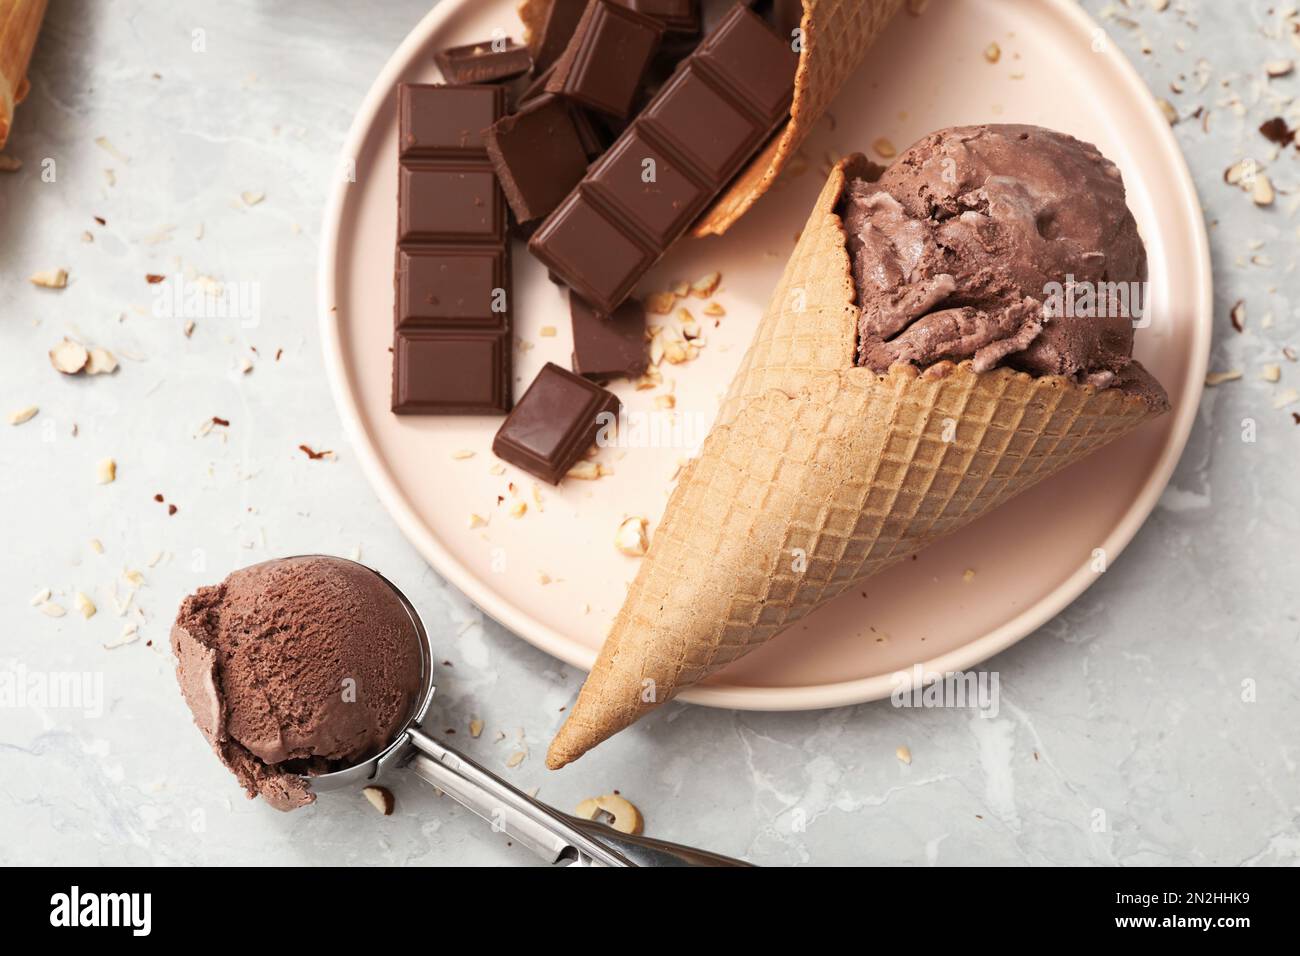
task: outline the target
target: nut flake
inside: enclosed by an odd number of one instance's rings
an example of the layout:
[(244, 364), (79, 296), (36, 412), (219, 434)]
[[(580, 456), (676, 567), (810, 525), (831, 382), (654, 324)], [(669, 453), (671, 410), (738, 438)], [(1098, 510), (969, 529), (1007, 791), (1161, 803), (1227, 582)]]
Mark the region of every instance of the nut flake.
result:
[(615, 546), (622, 553), (628, 556), (637, 557), (644, 556), (648, 548), (648, 542), (646, 533), (647, 519), (633, 515), (622, 522), (615, 536)]
[(368, 786), (362, 789), (362, 794), (371, 805), (384, 816), (392, 815), (395, 805), (394, 795), (388, 788), (379, 786)]
[(480, 737), (484, 728), (484, 722), (480, 719), (471, 719), (469, 723), (469, 732), (471, 737), (476, 739)]
[(96, 483), (101, 484), (106, 484), (114, 482), (116, 477), (116, 463), (114, 458), (105, 458), (100, 460), (96, 464)]
[(37, 414), (39, 410), (38, 406), (30, 405), (14, 411), (9, 414), (8, 419), (9, 424), (15, 426), (23, 424), (30, 420)]
[(89, 353), (85, 347), (72, 339), (65, 338), (48, 352), (49, 358), (53, 367), (58, 371), (66, 375), (74, 375), (80, 373), (86, 366), (89, 360)]
[(676, 297), (672, 291), (652, 293), (646, 297), (644, 304), (647, 311), (653, 314), (669, 314), (674, 306)]
[(106, 349), (98, 348), (90, 348), (88, 354), (88, 360), (85, 369), (87, 375), (112, 374), (118, 367), (118, 362), (115, 356)]
[(66, 269), (59, 268), (51, 270), (43, 270), (30, 275), (29, 280), (32, 284), (42, 288), (61, 289), (66, 288), (68, 277)]
[(62, 618), (66, 613), (66, 609), (54, 602), (48, 601), (39, 605), (41, 611), (47, 616), (53, 618)]
[(630, 801), (618, 794), (614, 793), (586, 799), (579, 803), (575, 810), (576, 815), (588, 820), (597, 820), (602, 813), (607, 814), (612, 818), (608, 825), (618, 832), (635, 835), (643, 831), (643, 819), (638, 809)]
[(93, 617), (97, 611), (95, 604), (87, 595), (79, 591), (74, 594), (74, 608), (86, 619)]
[(909, 765), (912, 763), (912, 755), (909, 747), (905, 745), (899, 745), (896, 750), (896, 756), (898, 760), (904, 764)]
[(1001, 54), (1001, 49), (998, 43), (992, 42), (984, 49), (983, 54), (984, 58), (991, 64), (996, 63), (1000, 60)]
[(693, 296), (706, 299), (713, 295), (719, 285), (721, 278), (720, 272), (714, 271), (698, 279), (690, 285), (690, 291)]
[(1224, 383), (1238, 380), (1242, 378), (1242, 372), (1238, 369), (1232, 369), (1234, 370), (1211, 372), (1207, 374), (1205, 380), (1205, 385), (1209, 387), (1214, 387)]

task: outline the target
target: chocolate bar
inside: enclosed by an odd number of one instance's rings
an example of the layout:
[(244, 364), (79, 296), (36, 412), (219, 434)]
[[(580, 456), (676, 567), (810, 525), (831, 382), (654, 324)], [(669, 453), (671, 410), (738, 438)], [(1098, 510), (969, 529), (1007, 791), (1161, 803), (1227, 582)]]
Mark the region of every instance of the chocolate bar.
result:
[(588, 165), (587, 148), (575, 122), (575, 109), (559, 98), (548, 93), (529, 102), (516, 113), (501, 118), (485, 132), (485, 145), (500, 184), (518, 223), (526, 230), (535, 225), (555, 208), (581, 179)]
[(402, 84), (399, 88), (399, 169), (392, 411), (401, 414), (474, 414), (507, 412), (511, 404), (512, 346), (509, 249), (506, 228), (506, 203), (487, 155), (483, 132), (505, 113), (505, 91), (499, 86), (453, 86)]
[(612, 313), (646, 272), (680, 236), (787, 117), (793, 94), (793, 81), (797, 58), (791, 47), (744, 5), (737, 4), (683, 63), (605, 155), (593, 164), (576, 189), (550, 214), (531, 238), (528, 249), (555, 275), (601, 312)]
[(637, 299), (627, 299), (609, 316), (603, 315), (575, 294), (569, 293), (574, 348), (572, 356), (573, 371), (585, 377), (598, 380), (620, 377), (634, 378), (644, 374), (648, 364), (645, 309)]
[(539, 37), (535, 38), (532, 51), (535, 69), (540, 73), (549, 68), (560, 58), (573, 35), (579, 21), (584, 13), (588, 0), (552, 0), (545, 22)]
[(630, 113), (643, 77), (659, 45), (663, 29), (658, 22), (608, 0), (591, 0), (545, 88), (547, 92), (560, 95), (574, 103), (619, 118), (627, 117)]
[(551, 484), (557, 484), (585, 451), (596, 441), (598, 433), (608, 423), (616, 421), (622, 404), (617, 397), (599, 386), (553, 363), (547, 363), (504, 421), (494, 438), (493, 451), (498, 457)]
[(700, 31), (701, 25), (700, 4), (699, 0), (612, 0), (617, 4), (660, 22), (668, 33), (694, 35)]
[(527, 47), (508, 39), (503, 38), (444, 49), (435, 53), (434, 57), (447, 83), (455, 85), (486, 84), (506, 81), (527, 74), (533, 67), (532, 58)]

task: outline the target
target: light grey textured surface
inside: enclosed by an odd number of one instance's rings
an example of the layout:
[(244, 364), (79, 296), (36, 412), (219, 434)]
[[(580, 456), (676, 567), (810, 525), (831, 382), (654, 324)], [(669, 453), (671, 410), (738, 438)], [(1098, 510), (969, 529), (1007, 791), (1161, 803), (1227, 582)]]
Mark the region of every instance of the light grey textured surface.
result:
[[(202, 742), (176, 690), (165, 633), (184, 593), (254, 559), (311, 551), (354, 552), (392, 577), (422, 609), (448, 661), (440, 682), (440, 721), (473, 756), (562, 807), (616, 787), (640, 806), (655, 834), (767, 863), (1293, 864), (1300, 860), (1297, 566), (1300, 428), (1276, 402), (1300, 377), (1282, 347), (1300, 344), (1295, 278), (1297, 161), (1255, 132), (1261, 120), (1281, 113), (1296, 126), (1296, 75), (1264, 81), (1262, 61), (1300, 57), (1271, 2), (1086, 3), (1155, 89), (1186, 116), (1176, 127), (1207, 211), (1216, 267), (1215, 369), (1242, 369), (1244, 378), (1207, 391), (1187, 452), (1158, 510), (1113, 569), (1053, 623), (989, 664), (1001, 674), (1001, 713), (991, 720), (963, 710), (900, 711), (883, 704), (806, 714), (732, 713), (673, 705), (560, 775), (546, 775), (540, 759), (558, 716), (535, 705), (580, 677), (486, 619), (425, 566), (384, 513), (347, 448), (323, 376), (315, 325), (314, 270), (320, 213), (344, 133), (371, 79), (428, 5), (421, 0), (368, 4), (230, 4), (114, 2), (53, 5), (9, 152), (26, 165), (0, 177), (0, 412), (39, 404), (35, 419), (0, 431), (4, 542), (0, 560), (0, 666), (103, 675), (103, 715), (39, 706), (0, 706), (0, 863), (508, 863), (526, 858), (412, 778), (394, 781), (399, 813), (384, 820), (356, 795), (333, 795), (292, 816), (246, 800)], [(146, 274), (180, 271), (258, 284), (262, 320), (255, 327), (201, 318), (187, 340), (176, 321), (154, 319)], [(64, 333), (113, 348), (127, 366), (113, 380), (57, 380), (44, 353)], [(125, 623), (102, 590), (127, 568), (142, 572), (140, 642), (107, 651)], [(1247, 156), (1265, 165), (1279, 197), (1265, 210), (1222, 180), (1224, 168)], [(66, 291), (34, 290), (24, 277), (63, 264), (73, 275)], [(54, 620), (27, 602), (47, 586), (69, 615)], [(120, 464), (115, 484), (95, 485), (94, 461), (112, 455)], [(88, 622), (71, 610), (78, 589), (100, 606)], [(1245, 299), (1245, 331), (1232, 330), (1227, 308)], [(298, 445), (339, 451), (337, 460), (308, 460)], [(42, 158), (55, 159), (55, 182), (42, 182)], [(483, 737), (468, 739), (469, 718), (485, 720)], [(194, 53), (194, 28), (205, 28), (206, 53)], [(527, 760), (506, 769), (521, 736)], [(1260, 377), (1271, 363), (1282, 366), (1277, 385)], [(232, 423), (197, 436), (213, 415)], [(910, 767), (894, 757), (898, 744), (911, 747)], [(1192, 111), (1210, 110), (1208, 133)]]

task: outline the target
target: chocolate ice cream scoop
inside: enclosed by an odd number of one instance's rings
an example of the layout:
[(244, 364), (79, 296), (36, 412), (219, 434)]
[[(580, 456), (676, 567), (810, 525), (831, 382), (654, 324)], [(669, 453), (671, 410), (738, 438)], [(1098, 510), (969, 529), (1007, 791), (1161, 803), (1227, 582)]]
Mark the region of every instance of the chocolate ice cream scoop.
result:
[(1162, 407), (1168, 401), (1159, 383), (1131, 358), (1135, 323), (1141, 321), (1145, 304), (1146, 254), (1117, 168), (1093, 146), (1064, 134), (1033, 126), (989, 125), (946, 129), (930, 134), (905, 151), (875, 182), (854, 181), (841, 209), (861, 313), (858, 363), (881, 373), (899, 362), (925, 367), (941, 361), (971, 360), (977, 372), (1003, 364), (1036, 375), (1059, 375), (1099, 387), (1123, 387)]
[(434, 693), (432, 648), (420, 617), (406, 597), (382, 575), (358, 563), (322, 555), (274, 560), (235, 572), (219, 585), (201, 588), (183, 602), (172, 632), (179, 685), (200, 729), (251, 797), (260, 795), (275, 808), (288, 811), (312, 802), (318, 792), (367, 786), (389, 771), (406, 767), (506, 835), (551, 863), (584, 866), (746, 865), (726, 857), (644, 836), (618, 832), (600, 822), (562, 814), (518, 790), (425, 731)]
[(233, 572), (222, 584), (201, 588), (183, 602), (171, 635), (181, 689), (201, 731), (250, 796), (260, 795), (279, 810), (294, 809), (315, 799), (301, 775), (341, 769), (382, 750), (411, 716), (422, 685), (421, 641), (412, 619), (383, 579), (358, 563), (314, 555), (270, 561)]

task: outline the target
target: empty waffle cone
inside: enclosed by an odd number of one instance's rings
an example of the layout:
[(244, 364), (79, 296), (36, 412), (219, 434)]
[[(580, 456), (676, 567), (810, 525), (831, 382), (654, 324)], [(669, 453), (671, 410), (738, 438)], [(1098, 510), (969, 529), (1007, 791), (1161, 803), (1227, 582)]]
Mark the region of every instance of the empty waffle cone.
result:
[[(790, 118), (693, 226), (692, 234), (698, 237), (724, 234), (768, 189), (823, 114), (849, 76), (855, 71), (881, 30), (902, 5), (903, 0), (802, 0), (800, 51)], [(522, 0), (517, 7), (528, 43), (541, 30), (553, 0)]]
[(12, 123), (15, 107), (25, 96), (28, 88), (27, 69), (46, 7), (46, 0), (0, 0), (0, 148), (4, 148)]
[(684, 470), (624, 604), (570, 715), (548, 749), (547, 766), (561, 767), (689, 687), (763, 643), (851, 586), (916, 552), (1160, 413), (1139, 397), (1117, 388), (1099, 390), (1058, 377), (1034, 377), (1002, 367), (976, 374), (968, 363), (947, 367), (943, 376), (897, 365), (884, 376), (854, 365), (858, 308), (837, 205), (849, 179), (870, 172), (865, 158), (853, 155), (832, 170), (700, 454)]

